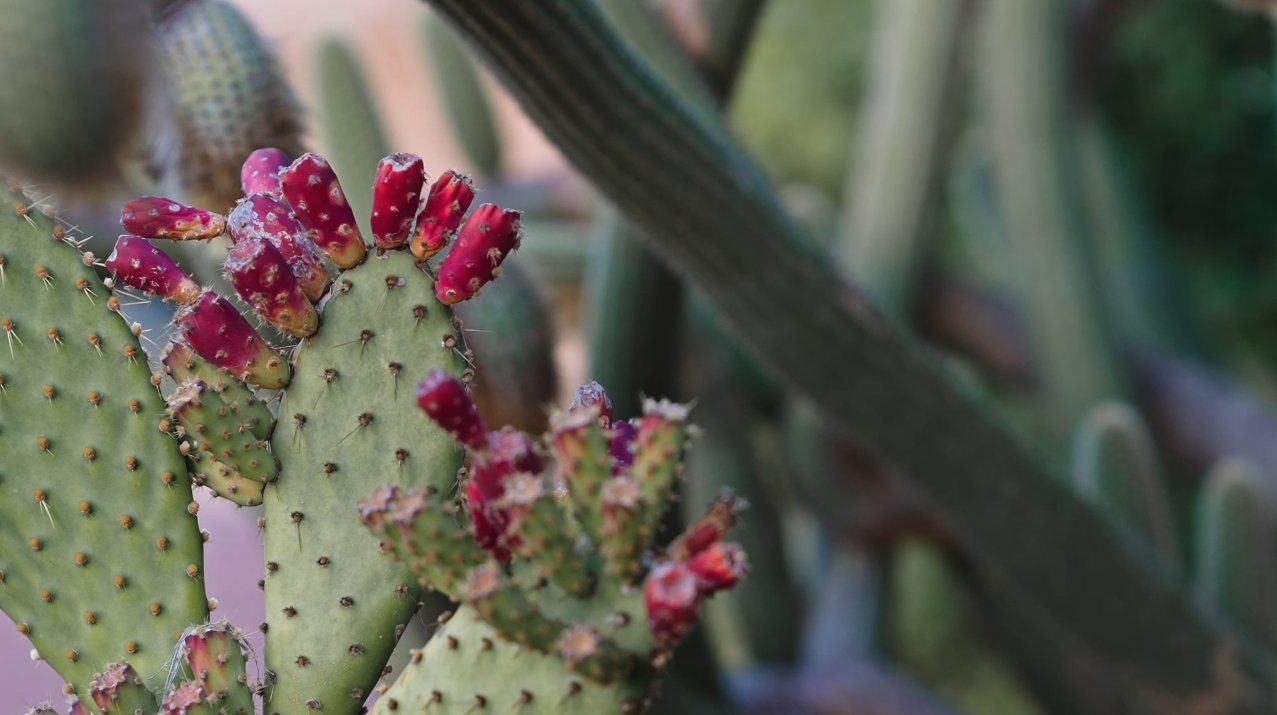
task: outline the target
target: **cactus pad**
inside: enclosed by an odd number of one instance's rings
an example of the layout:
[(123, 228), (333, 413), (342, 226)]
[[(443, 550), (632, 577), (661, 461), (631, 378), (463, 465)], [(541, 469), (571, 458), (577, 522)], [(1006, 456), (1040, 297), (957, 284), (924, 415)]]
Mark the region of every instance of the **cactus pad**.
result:
[(396, 251), (367, 261), (340, 275), (322, 308), (321, 329), (296, 350), (294, 377), (282, 405), (272, 448), (284, 473), (266, 493), (266, 550), (275, 565), (267, 567), (266, 592), (269, 625), (268, 664), (278, 677), (268, 712), (295, 712), (305, 701), (318, 700), (327, 712), (354, 711), (373, 686), (396, 641), (400, 626), (414, 613), (420, 589), (407, 569), (391, 568), (377, 556), (377, 541), (359, 526), (354, 501), (380, 484), (430, 485), (443, 492), (451, 491), (462, 454), (445, 432), (429, 421), (415, 406), (414, 377), (436, 368), (459, 375), (464, 367), (461, 339), (450, 312), (435, 300), (433, 282), (406, 251)]
[(70, 683), (83, 688), (108, 662), (127, 658), (143, 678), (153, 678), (168, 657), (175, 637), (190, 624), (205, 621), (207, 606), (202, 580), (202, 539), (188, 507), (193, 501), (178, 443), (164, 431), (165, 412), (137, 338), (112, 308), (118, 305), (83, 256), (59, 238), (63, 232), (42, 214), (12, 209), (29, 203), (23, 197), (0, 189), (0, 257), (0, 318), (5, 340), (0, 355), (0, 604), (45, 658)]

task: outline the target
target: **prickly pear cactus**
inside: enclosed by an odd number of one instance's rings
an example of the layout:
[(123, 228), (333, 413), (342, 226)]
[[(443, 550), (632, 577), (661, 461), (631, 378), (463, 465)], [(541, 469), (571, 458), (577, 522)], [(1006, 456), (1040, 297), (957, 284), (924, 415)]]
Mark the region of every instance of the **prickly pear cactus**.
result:
[[(646, 708), (652, 683), (673, 648), (694, 625), (704, 598), (735, 585), (747, 568), (741, 547), (722, 541), (742, 504), (726, 494), (659, 555), (652, 553), (654, 528), (672, 495), (687, 433), (684, 406), (649, 400), (640, 419), (613, 422), (610, 400), (597, 383), (582, 387), (571, 409), (555, 415), (544, 451), (525, 434), (508, 429), (488, 433), (462, 383), (439, 371), (422, 380), (417, 393), (420, 407), (467, 449), (470, 466), (458, 494), (443, 490), (382, 487), (360, 505), (362, 518), (384, 546), (428, 584), (464, 604), (421, 651), (414, 654), (404, 674), (379, 700), (373, 713), (412, 712), (470, 713), (490, 708), (528, 713), (638, 713)], [(554, 453), (557, 464), (546, 467), (541, 452)]]
[[(279, 150), (254, 151), (239, 174), (247, 196), (225, 218), (165, 199), (135, 200), (125, 207), (124, 225), (153, 239), (188, 240), (210, 238), (223, 226), (233, 243), (224, 267), (229, 284), (257, 317), (299, 341), (284, 356), (270, 346), (228, 299), (195, 285), (181, 268), (138, 236), (122, 236), (107, 264), (118, 283), (174, 302), (181, 341), (167, 349), (161, 362), (177, 386), (169, 395), (168, 412), (195, 467), (195, 480), (240, 505), (265, 504), (266, 564), (263, 586), (268, 610), (267, 664), (272, 680), (264, 701), (265, 712), (356, 712), (371, 691), (421, 596), (421, 587), (405, 566), (376, 558), (378, 542), (358, 523), (356, 497), (384, 484), (451, 490), (463, 452), (413, 405), (412, 377), (436, 370), (469, 378), (467, 351), (449, 306), (478, 294), (519, 242), (519, 213), (485, 204), (462, 223), (473, 192), (468, 182), (448, 171), (431, 188), (420, 157), (395, 153), (381, 162), (374, 183), (371, 222), (376, 251), (371, 253), (332, 166), (321, 157), (308, 154), (288, 164)], [(251, 387), (282, 390), (273, 418)], [(438, 264), (438, 281), (424, 261), (456, 236), (456, 244)], [(414, 251), (410, 242), (418, 225), (435, 251)], [(191, 685), (173, 701), (196, 697)]]
[(207, 604), (203, 582), (202, 544), (186, 468), (137, 336), (118, 314), (119, 304), (95, 274), (93, 256), (76, 251), (61, 229), (20, 194), (0, 188), (0, 328), (4, 344), (0, 348), (0, 605), (48, 662), (72, 685), (83, 689), (108, 662), (126, 658), (148, 683), (157, 676), (171, 653), (175, 637), (189, 625), (206, 620)]

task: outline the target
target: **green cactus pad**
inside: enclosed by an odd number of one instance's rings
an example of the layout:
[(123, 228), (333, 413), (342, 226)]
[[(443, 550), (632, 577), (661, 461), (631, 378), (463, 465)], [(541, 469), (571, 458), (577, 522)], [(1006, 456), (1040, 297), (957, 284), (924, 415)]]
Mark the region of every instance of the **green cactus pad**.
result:
[(6, 326), (0, 348), (0, 558), (0, 605), (64, 679), (82, 689), (108, 662), (127, 658), (144, 679), (156, 676), (171, 653), (175, 637), (191, 624), (206, 621), (207, 605), (202, 579), (202, 541), (195, 518), (187, 511), (193, 500), (184, 461), (176, 441), (160, 429), (166, 414), (137, 338), (111, 307), (118, 305), (81, 254), (53, 236), (62, 234), (49, 219), (33, 211), (22, 217), (12, 207), (29, 203), (21, 196), (0, 188), (0, 257), (0, 326)]
[(267, 603), (269, 630), (267, 664), (278, 675), (266, 713), (297, 713), (309, 701), (320, 701), (325, 713), (354, 713), (374, 685), (395, 644), (400, 628), (411, 616), (421, 595), (417, 579), (406, 567), (378, 554), (378, 541), (359, 523), (356, 502), (382, 484), (432, 486), (441, 494), (452, 494), (462, 454), (449, 437), (422, 414), (415, 404), (415, 381), (432, 369), (462, 373), (461, 340), (450, 311), (435, 300), (432, 281), (405, 251), (372, 258), (338, 277), (322, 309), (321, 330), (295, 351), (295, 376), (286, 393), (271, 446), (281, 465), (281, 477), (266, 490)]
[(201, 381), (220, 394), (222, 399), (237, 415), (240, 423), (247, 425), (254, 436), (261, 441), (269, 439), (274, 425), (273, 416), (264, 403), (256, 397), (251, 388), (213, 366), (198, 356), (186, 345), (174, 343), (168, 346), (163, 355), (162, 362), (166, 371), (178, 385), (197, 380)]
[[(569, 715), (604, 715), (637, 712), (645, 696), (646, 682), (623, 681), (625, 686), (602, 686), (584, 677), (567, 672), (561, 658), (525, 649), (504, 640), (493, 628), (482, 621), (471, 606), (464, 606), (427, 643), (419, 659), (415, 656), (394, 685), (381, 697), (372, 711), (373, 715), (388, 715), (393, 712), (421, 712), (460, 715), (481, 712), (516, 712), (522, 715), (556, 714)], [(632, 613), (643, 613), (642, 604), (636, 601)], [(561, 605), (580, 606), (578, 601), (562, 601)]]
[(256, 711), (251, 690), (247, 682), (246, 660), (244, 653), (245, 645), (242, 635), (224, 621), (216, 623), (191, 627), (183, 636), (182, 649), (188, 674), (203, 686), (211, 712), (221, 715), (254, 715)]
[(265, 483), (245, 478), (233, 469), (217, 460), (207, 452), (191, 453), (196, 458), (192, 467), (191, 475), (193, 484), (207, 487), (215, 494), (240, 506), (258, 506), (263, 503)]
[(177, 421), (189, 451), (210, 455), (217, 461), (249, 480), (264, 483), (274, 480), (278, 473), (276, 462), (266, 443), (254, 434), (254, 427), (262, 422), (251, 414), (260, 403), (250, 403), (245, 415), (241, 416), (235, 404), (225, 399), (226, 392), (219, 393), (200, 380), (182, 385), (169, 400), (169, 411)]
[(240, 10), (224, 0), (191, 0), (177, 4), (163, 15), (158, 34), (162, 44), (161, 62), (169, 83), (181, 138), (176, 164), (182, 185), (194, 202), (205, 208), (225, 212), (240, 195), (240, 165), (257, 147), (277, 147), (290, 156), (300, 155), (302, 127), (294, 95), (283, 77), (269, 48)]

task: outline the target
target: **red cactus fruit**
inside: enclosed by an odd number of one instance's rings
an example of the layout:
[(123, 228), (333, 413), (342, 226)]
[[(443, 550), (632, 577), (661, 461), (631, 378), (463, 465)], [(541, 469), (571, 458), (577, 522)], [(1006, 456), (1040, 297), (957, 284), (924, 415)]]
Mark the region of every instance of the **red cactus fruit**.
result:
[(373, 189), (371, 227), (376, 245), (384, 249), (393, 249), (407, 242), (423, 198), (423, 189), (427, 178), (425, 173), (423, 160), (417, 155), (406, 153), (393, 153), (382, 159), (378, 166)]
[(475, 190), (469, 177), (450, 170), (444, 173), (432, 186), (424, 208), (418, 217), (416, 229), (410, 243), (411, 252), (422, 262), (440, 252), (451, 241), (475, 197)]
[(716, 542), (697, 553), (688, 561), (688, 565), (700, 580), (700, 588), (705, 595), (734, 587), (748, 571), (748, 561), (744, 550), (740, 545), (733, 542)]
[(191, 276), (178, 266), (174, 261), (144, 238), (130, 235), (120, 235), (113, 251), (105, 262), (105, 267), (114, 274), (117, 280), (146, 293), (156, 295), (179, 304), (187, 304), (199, 299), (201, 289)]
[(510, 252), (518, 248), (521, 236), (520, 227), (521, 212), (504, 209), (492, 204), (486, 204), (477, 208), (461, 229), (455, 244), (440, 266), (435, 288), (437, 298), (445, 304), (451, 305), (473, 297), (485, 285), (498, 275), (500, 265)]
[(314, 334), (319, 324), (317, 312), (298, 284), (289, 264), (281, 252), (268, 241), (247, 236), (231, 247), (224, 265), (225, 274), (241, 298), (263, 318), (289, 335), (296, 337), (306, 337)]
[(610, 427), (613, 419), (613, 407), (609, 397), (603, 386), (596, 381), (591, 381), (577, 388), (574, 398), (569, 407), (570, 413), (593, 408), (597, 409), (599, 422), (602, 427), (606, 429)]
[(460, 380), (443, 370), (432, 370), (419, 383), (417, 394), (418, 405), (430, 418), (449, 433), (457, 442), (474, 449), (483, 449), (486, 445), (486, 429), (479, 414), (478, 409)]
[(187, 681), (177, 686), (166, 695), (161, 704), (160, 715), (186, 715), (193, 712), (202, 712), (202, 707), (206, 694), (202, 685), (194, 681)]
[(90, 715), (90, 711), (84, 704), (84, 703), (74, 696), (68, 696), (68, 715)]
[(116, 705), (122, 690), (131, 686), (138, 687), (142, 686), (142, 680), (133, 668), (126, 662), (115, 662), (107, 665), (93, 680), (90, 686), (90, 697), (101, 712), (111, 712), (117, 709)]
[(610, 442), (610, 451), (613, 461), (613, 474), (619, 474), (627, 470), (634, 464), (634, 453), (632, 449), (632, 444), (638, 433), (638, 429), (631, 421), (619, 421), (612, 424), (612, 434)]
[(314, 242), (342, 269), (351, 268), (363, 260), (367, 250), (353, 211), (349, 204), (335, 172), (327, 160), (315, 153), (306, 153), (285, 169), (280, 176), (283, 197), (292, 208), (300, 223), (310, 231)]
[(126, 203), (121, 212), (121, 223), (127, 232), (145, 237), (178, 240), (199, 240), (215, 238), (225, 232), (226, 220), (222, 215), (183, 204), (168, 198), (147, 196), (133, 199)]
[(517, 473), (539, 473), (543, 466), (532, 439), (524, 433), (509, 428), (487, 434), (487, 451), (473, 456), (471, 478), (467, 488), (471, 516), (477, 543), (504, 563), (511, 557), (508, 548), (518, 547), (518, 537), (508, 533), (512, 517), (507, 508), (499, 505), (505, 493), (505, 481)]
[(679, 562), (667, 561), (654, 566), (645, 582), (644, 595), (649, 627), (657, 641), (668, 646), (674, 645), (688, 633), (696, 621), (702, 597), (698, 576), (688, 565)]
[(271, 349), (256, 331), (229, 301), (212, 291), (205, 291), (197, 301), (181, 310), (175, 318), (175, 323), (192, 349), (203, 358), (217, 367), (243, 380), (264, 388), (273, 389), (284, 387), (289, 382), (289, 369), (287, 363)]
[(280, 174), (289, 165), (290, 161), (286, 153), (276, 148), (261, 148), (252, 152), (243, 163), (241, 170), (241, 187), (245, 196), (263, 194), (277, 198), (281, 198)]
[(239, 202), (228, 217), (228, 229), (233, 242), (254, 238), (268, 240), (283, 254), (303, 291), (312, 302), (318, 301), (328, 287), (329, 275), (317, 246), (311, 241), (308, 233), (288, 206), (277, 199), (258, 193)]

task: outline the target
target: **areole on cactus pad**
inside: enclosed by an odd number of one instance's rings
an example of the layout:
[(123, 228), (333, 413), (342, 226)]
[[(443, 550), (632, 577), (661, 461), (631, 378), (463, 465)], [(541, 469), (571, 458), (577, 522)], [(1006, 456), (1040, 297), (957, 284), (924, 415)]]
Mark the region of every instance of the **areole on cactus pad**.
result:
[[(637, 712), (645, 707), (654, 678), (710, 593), (733, 585), (745, 569), (743, 552), (721, 540), (741, 504), (725, 496), (696, 528), (660, 556), (651, 539), (681, 470), (686, 408), (654, 401), (634, 420), (613, 419), (603, 388), (589, 385), (570, 409), (556, 416), (546, 445), (514, 429), (489, 430), (476, 411), (467, 386), (475, 375), (459, 322), (448, 306), (472, 297), (499, 274), (501, 262), (520, 244), (519, 213), (486, 204), (464, 219), (475, 193), (470, 180), (451, 170), (430, 186), (420, 157), (388, 156), (376, 178), (372, 246), (365, 244), (334, 171), (323, 158), (309, 153), (290, 163), (282, 151), (254, 151), (240, 172), (246, 196), (225, 217), (157, 196), (131, 201), (121, 215), (128, 231), (105, 264), (115, 290), (132, 289), (176, 303), (175, 341), (162, 354), (163, 371), (141, 381), (169, 398), (150, 440), (191, 461), (190, 478), (170, 469), (155, 488), (188, 488), (187, 479), (243, 506), (264, 505), (266, 632), (265, 683), (251, 684), (240, 635), (226, 624), (200, 625), (205, 613), (181, 614), (179, 648), (162, 669), (143, 639), (61, 654), (85, 665), (65, 669), (82, 696), (74, 708), (151, 713), (252, 712), (256, 693), (263, 713), (357, 713), (375, 690), (391, 651), (429, 586), (463, 602), (462, 610), (375, 705), (382, 712), (413, 702), (458, 712), (507, 697), (524, 712)], [(232, 241), (225, 274), (250, 313), (279, 332), (260, 332), (232, 300), (198, 284), (150, 240), (206, 241), (225, 231)], [(22, 313), (2, 323), (13, 355), (35, 339), (26, 329), (43, 321)], [(23, 620), (42, 652), (76, 642), (74, 634)], [(186, 557), (171, 583), (146, 581), (148, 588), (178, 592), (203, 574), (197, 557)], [(171, 608), (157, 595), (136, 621), (111, 613), (114, 626), (144, 630)], [(30, 528), (71, 508), (40, 512), (63, 501), (57, 488), (36, 490)], [(690, 573), (690, 596), (676, 603), (660, 588), (670, 570)], [(36, 598), (12, 602), (20, 615), (63, 597), (57, 588), (37, 588)], [(32, 441), (33, 454), (66, 454), (76, 447), (46, 437)], [(178, 528), (148, 536), (152, 549), (173, 554)], [(151, 522), (152, 516), (126, 513), (110, 522), (127, 533)], [(15, 572), (0, 555), (0, 602)], [(89, 555), (50, 571), (92, 571)], [(198, 507), (186, 497), (176, 504), (192, 525)], [(125, 345), (124, 361), (141, 366), (140, 348)], [(35, 535), (25, 548), (41, 554), (47, 538)], [(54, 352), (63, 350), (63, 333), (48, 329)], [(13, 390), (0, 371), (0, 407)], [(105, 391), (88, 391), (88, 409), (97, 409)], [(50, 384), (42, 397), (59, 403), (61, 386)], [(86, 349), (102, 352), (107, 347), (91, 332)], [(126, 591), (134, 580), (121, 572), (113, 588)], [(91, 471), (97, 455), (88, 446), (80, 456)], [(35, 277), (56, 286), (63, 269)], [(422, 658), (443, 663), (437, 671), (423, 671)], [(290, 346), (272, 346), (280, 334), (299, 341)], [(11, 458), (0, 455), (0, 489)], [(92, 283), (85, 283), (80, 300), (95, 298)], [(465, 660), (484, 653), (482, 666)]]

